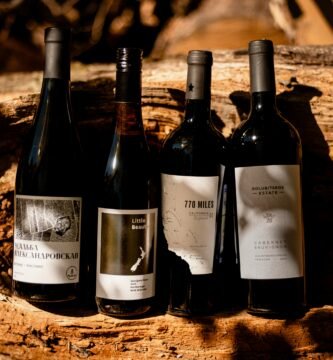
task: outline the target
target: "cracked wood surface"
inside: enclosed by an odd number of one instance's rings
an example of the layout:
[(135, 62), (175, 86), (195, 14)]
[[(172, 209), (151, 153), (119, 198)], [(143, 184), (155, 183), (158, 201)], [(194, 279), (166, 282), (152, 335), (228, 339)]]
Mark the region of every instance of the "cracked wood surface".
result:
[(248, 359), (269, 358), (274, 359), (303, 357), (307, 356), (313, 359), (331, 358), (333, 349), (332, 339), (333, 327), (333, 307), (312, 308), (303, 319), (295, 320), (273, 320), (256, 318), (243, 312), (222, 313), (210, 317), (187, 319), (158, 314), (144, 319), (132, 320), (121, 320), (107, 317), (88, 311), (79, 311), (73, 307), (59, 309), (57, 314), (46, 308), (39, 309), (19, 299), (2, 296), (0, 300), (0, 356), (16, 359), (20, 358), (31, 359), (71, 359), (75, 358), (108, 359), (171, 359), (175, 358), (188, 359)]

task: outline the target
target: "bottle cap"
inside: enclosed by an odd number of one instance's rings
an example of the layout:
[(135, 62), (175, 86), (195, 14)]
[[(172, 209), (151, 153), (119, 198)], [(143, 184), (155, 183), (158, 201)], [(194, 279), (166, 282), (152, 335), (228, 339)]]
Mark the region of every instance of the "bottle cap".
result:
[(134, 70), (140, 70), (142, 66), (142, 50), (138, 48), (118, 48), (117, 51), (117, 70), (123, 71)]
[(212, 52), (208, 51), (198, 50), (193, 50), (188, 53), (187, 62), (188, 66), (187, 79), (186, 95), (185, 96), (186, 99), (199, 100), (204, 100), (202, 99), (210, 100), (211, 73), (211, 71), (213, 60)]
[(45, 45), (45, 59), (44, 78), (54, 78), (70, 80), (70, 50), (71, 32), (70, 28), (54, 27), (50, 27), (45, 29), (44, 37)]
[(50, 27), (45, 29), (44, 36), (44, 41), (45, 43), (54, 42), (61, 42), (59, 43), (66, 42), (70, 42), (71, 38), (71, 30), (68, 28), (54, 27)]
[(141, 101), (141, 78), (142, 56), (142, 50), (138, 48), (118, 48), (117, 51), (117, 61), (116, 86), (116, 90), (115, 97), (116, 101), (131, 102), (135, 102), (137, 103)]
[(274, 53), (274, 48), (273, 43), (271, 40), (265, 39), (261, 39), (263, 40), (255, 40), (250, 42), (249, 45), (249, 49), (248, 51), (249, 55), (257, 54), (262, 53)]
[(254, 40), (249, 43), (248, 51), (249, 55), (250, 69), (250, 81), (251, 93), (260, 92), (275, 92), (275, 85), (274, 62), (274, 48), (272, 40)]
[(213, 62), (213, 59), (212, 52), (208, 51), (198, 50), (192, 50), (188, 52), (187, 63), (189, 65), (203, 65), (212, 66)]

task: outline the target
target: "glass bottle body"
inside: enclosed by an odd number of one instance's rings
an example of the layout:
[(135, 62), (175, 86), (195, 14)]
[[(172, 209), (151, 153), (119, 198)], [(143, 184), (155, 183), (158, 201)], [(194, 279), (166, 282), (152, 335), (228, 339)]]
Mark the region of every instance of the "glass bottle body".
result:
[[(220, 197), (224, 179), (226, 155), (226, 142), (223, 136), (217, 132), (210, 122), (210, 113), (209, 100), (187, 100), (184, 122), (169, 135), (163, 146), (161, 154), (162, 189), (162, 213), (164, 232), (169, 248), (170, 288), (168, 312), (173, 315), (186, 316), (210, 314), (216, 310), (216, 277), (215, 270), (216, 262), (215, 254), (216, 240), (221, 217), (221, 201)], [(193, 259), (194, 244), (191, 238), (196, 240), (197, 246), (202, 247), (196, 260)], [(203, 234), (203, 227), (210, 217), (211, 222), (208, 226), (208, 232)], [(198, 194), (198, 189), (210, 189), (205, 197), (202, 192)], [(171, 233), (179, 233), (179, 243)], [(204, 267), (197, 265), (203, 260)], [(199, 215), (200, 211), (202, 215), (201, 221)], [(195, 228), (200, 222), (199, 228)], [(180, 187), (180, 183), (185, 184)]]
[[(97, 292), (96, 301), (100, 312), (117, 317), (133, 317), (141, 315), (149, 311), (153, 303), (155, 294), (155, 261), (157, 218), (156, 187), (154, 181), (154, 168), (144, 133), (141, 116), (141, 105), (137, 103), (123, 102), (116, 102), (116, 124), (99, 201), (99, 220), (98, 241), (101, 245), (98, 249), (97, 272)], [(119, 214), (122, 219), (117, 222), (119, 230), (115, 230), (115, 225), (110, 226), (109, 230), (103, 230), (107, 225), (103, 217), (111, 217)], [(103, 270), (103, 249), (107, 249), (103, 243), (113, 248), (104, 261), (112, 270)], [(102, 291), (104, 273), (110, 275), (110, 285), (107, 294)], [(117, 276), (123, 281), (122, 290), (116, 295), (115, 283)], [(135, 292), (135, 281), (144, 282), (150, 285)], [(111, 236), (106, 233), (114, 232), (114, 241), (113, 246)], [(117, 253), (117, 257), (112, 256)]]
[[(237, 201), (238, 237), (242, 269), (242, 241), (252, 241), (253, 253), (243, 254), (243, 264), (247, 262), (248, 257), (253, 256), (254, 262), (252, 266), (257, 269), (257, 274), (244, 275), (244, 269), (242, 277), (249, 279), (248, 312), (255, 314), (273, 316), (282, 316), (300, 313), (304, 310), (304, 253), (302, 220), (300, 175), (301, 167), (301, 143), (298, 133), (288, 121), (281, 117), (275, 105), (275, 92), (265, 92), (252, 93), (252, 109), (248, 119), (234, 132), (232, 139), (232, 147), (234, 159)], [(263, 223), (258, 222), (257, 227), (266, 228), (265, 232), (254, 232), (252, 238), (244, 233), (251, 230), (251, 221), (247, 221), (246, 215), (242, 209), (245, 202), (253, 209), (253, 216), (259, 216), (266, 219)], [(275, 224), (284, 214), (288, 214), (284, 222)], [(297, 270), (287, 272), (288, 264), (292, 264)], [(252, 195), (248, 195), (247, 188), (251, 188)], [(289, 225), (288, 219), (294, 219)], [(263, 262), (269, 265), (262, 267)]]
[[(69, 81), (64, 79), (50, 78), (44, 78), (39, 105), (35, 116), (33, 125), (23, 151), (18, 167), (16, 179), (15, 198), (14, 272), (13, 289), (15, 294), (30, 301), (45, 302), (68, 301), (78, 297), (79, 283), (80, 240), (81, 220), (82, 194), (80, 174), (81, 170), (81, 149), (77, 135), (72, 125), (69, 92)], [(43, 257), (56, 257), (53, 247), (59, 243), (59, 254), (64, 250), (60, 242), (68, 243), (71, 255), (66, 255), (76, 259), (72, 265), (68, 264), (65, 274), (55, 280), (44, 271), (54, 272), (58, 271), (62, 265), (48, 265), (47, 260), (43, 261)], [(29, 267), (25, 272), (30, 272), (32, 268), (42, 267), (40, 280), (36, 279), (29, 281), (15, 280), (15, 272), (20, 270), (23, 256), (38, 258), (32, 263), (23, 265)], [(20, 244), (19, 237), (24, 233), (29, 240), (38, 240), (38, 242), (30, 242), (38, 251), (23, 252), (30, 246)], [(41, 253), (39, 248), (43, 246), (47, 244), (46, 254)], [(67, 210), (72, 206), (73, 211)], [(32, 219), (32, 210), (34, 214)]]

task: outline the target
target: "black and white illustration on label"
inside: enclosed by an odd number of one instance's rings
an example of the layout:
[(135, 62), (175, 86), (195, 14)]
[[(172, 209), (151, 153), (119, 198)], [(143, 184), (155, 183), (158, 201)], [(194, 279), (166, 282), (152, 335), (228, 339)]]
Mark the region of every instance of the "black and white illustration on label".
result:
[(131, 210), (101, 209), (100, 207), (98, 219), (98, 243), (97, 266), (97, 281), (96, 286), (97, 296), (110, 299), (115, 299), (130, 300), (147, 298), (154, 296), (155, 286), (155, 261), (157, 226), (157, 209)]
[(140, 251), (141, 253), (134, 265), (130, 268), (131, 272), (136, 272), (139, 266), (144, 259), (146, 255), (146, 253), (140, 245)]
[(162, 217), (164, 234), (168, 243), (169, 250), (173, 252), (189, 264), (190, 270), (192, 274), (208, 274), (212, 273), (215, 244), (218, 185), (219, 180), (218, 176), (204, 177), (183, 176), (162, 174)]
[(13, 276), (15, 280), (33, 283), (55, 284), (79, 282), (80, 239), (81, 213), (81, 198), (49, 197), (16, 195), (15, 212), (14, 245), (14, 261)]
[(16, 196), (16, 216), (15, 227), (16, 237), (21, 240), (44, 241), (59, 241), (68, 242), (79, 241), (80, 229), (81, 199), (70, 199), (62, 200), (50, 198), (36, 198)]

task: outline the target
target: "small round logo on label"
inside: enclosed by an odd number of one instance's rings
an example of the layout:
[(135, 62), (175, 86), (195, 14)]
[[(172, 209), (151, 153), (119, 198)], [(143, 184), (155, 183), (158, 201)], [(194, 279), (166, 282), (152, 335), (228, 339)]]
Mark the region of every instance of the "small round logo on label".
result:
[(69, 267), (68, 267), (66, 271), (66, 275), (69, 281), (70, 280), (75, 280), (77, 278), (78, 274), (77, 268), (75, 266), (71, 266)]

